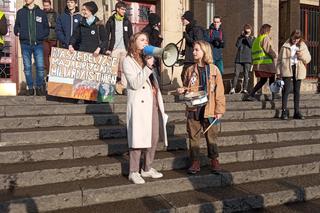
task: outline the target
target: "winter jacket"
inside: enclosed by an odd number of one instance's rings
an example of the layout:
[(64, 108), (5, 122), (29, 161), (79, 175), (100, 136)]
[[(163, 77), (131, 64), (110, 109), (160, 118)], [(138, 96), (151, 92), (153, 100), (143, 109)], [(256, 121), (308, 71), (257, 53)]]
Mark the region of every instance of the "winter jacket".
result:
[[(283, 77), (292, 77), (293, 73), (291, 63), (291, 52), (289, 40), (281, 47), (277, 62), (277, 74), (280, 74), (282, 78)], [(299, 49), (300, 53), (301, 53), (301, 57), (298, 57), (298, 62), (296, 65), (297, 79), (301, 80), (306, 78), (306, 66), (311, 60), (311, 56), (307, 46), (304, 42), (301, 42)]]
[[(115, 18), (115, 14), (108, 19), (108, 20), (106, 24), (106, 35), (107, 41), (106, 50), (112, 51), (115, 47), (114, 48), (115, 42), (115, 25), (116, 27)], [(128, 49), (130, 38), (133, 34), (132, 24), (131, 23), (127, 17), (124, 17), (123, 24), (123, 37), (126, 50), (128, 50)]]
[(31, 34), (31, 29), (29, 26), (29, 15), (30, 11), (32, 11), (32, 15), (33, 19), (31, 21), (35, 22), (35, 43), (33, 44), (39, 44), (43, 42), (43, 40), (47, 39), (47, 38), (49, 34), (49, 27), (47, 17), (45, 12), (39, 8), (36, 4), (32, 10), (30, 10), (26, 5), (17, 12), (15, 24), (14, 29), (14, 34), (19, 37), (20, 42), (24, 44), (28, 44), (33, 45), (31, 41), (30, 32)]
[[(69, 42), (74, 30), (76, 29), (82, 19), (82, 17), (79, 12), (79, 11), (78, 7), (72, 15), (67, 7), (66, 7), (64, 12), (57, 18), (56, 29), (56, 31), (57, 37), (63, 48), (68, 48)], [(78, 49), (77, 45), (73, 48)]]
[(271, 40), (269, 36), (267, 36), (262, 40), (261, 45), (261, 46), (266, 54), (267, 54), (272, 58), (274, 63), (270, 64), (254, 64), (253, 67), (253, 71), (255, 71), (255, 75), (258, 77), (268, 77), (272, 76), (269, 74), (275, 74), (276, 72), (275, 61), (276, 63), (277, 54), (273, 49), (271, 42)]
[(75, 30), (70, 40), (70, 43), (74, 48), (78, 43), (79, 47), (79, 51), (89, 52), (93, 53), (99, 46), (101, 49), (100, 53), (102, 54), (105, 53), (106, 43), (107, 43), (106, 38), (106, 31), (103, 24), (103, 21), (100, 21), (96, 16), (95, 19), (93, 23), (89, 26), (87, 23), (85, 18), (82, 19), (79, 25)]
[(57, 38), (55, 30), (56, 27), (57, 13), (52, 9), (48, 11), (44, 11), (46, 12), (49, 25), (49, 33), (48, 40), (56, 40)]
[(216, 60), (222, 60), (223, 58), (223, 52), (222, 50), (225, 46), (225, 36), (223, 31), (220, 26), (219, 30), (215, 29), (213, 24), (212, 23), (209, 27), (209, 30), (206, 41), (210, 43), (212, 45), (213, 51), (213, 59)]
[(251, 50), (254, 39), (254, 37), (250, 36), (247, 37), (247, 36), (242, 35), (238, 37), (235, 47), (236, 45), (237, 49), (237, 52), (235, 60), (235, 63), (252, 63)]
[(186, 30), (183, 35), (186, 41), (185, 48), (185, 63), (189, 64), (194, 62), (193, 53), (193, 43), (198, 40), (204, 40), (204, 35), (203, 33), (204, 31), (202, 27), (196, 25), (196, 21), (195, 20), (191, 22), (186, 26)]
[(148, 24), (144, 29), (143, 27), (142, 32), (147, 33), (149, 38), (149, 44), (153, 46), (160, 47), (163, 40), (164, 39), (160, 37), (160, 32), (156, 29), (150, 24)]
[[(218, 67), (211, 63), (210, 68), (210, 74), (207, 79), (208, 84), (207, 87), (208, 101), (205, 107), (204, 117), (206, 118), (213, 117), (217, 114), (224, 114), (226, 109), (226, 102), (224, 92), (224, 86), (223, 82), (222, 77), (218, 68)], [(196, 63), (195, 65), (188, 67), (185, 75), (183, 85), (188, 88), (188, 91), (195, 92), (199, 91), (200, 80), (200, 75), (196, 67)], [(196, 111), (196, 108), (188, 108), (187, 106), (187, 111)]]

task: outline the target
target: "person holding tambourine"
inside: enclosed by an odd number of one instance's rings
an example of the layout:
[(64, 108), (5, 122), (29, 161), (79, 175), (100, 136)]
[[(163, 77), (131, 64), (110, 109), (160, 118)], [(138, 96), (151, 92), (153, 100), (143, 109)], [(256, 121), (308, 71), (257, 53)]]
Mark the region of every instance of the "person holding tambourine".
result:
[[(195, 41), (193, 48), (193, 55), (196, 63), (188, 68), (185, 73), (184, 80), (184, 87), (176, 89), (179, 94), (184, 94), (186, 98), (192, 94), (205, 94), (207, 97), (207, 102), (192, 106), (188, 103), (186, 108), (187, 124), (187, 130), (190, 142), (190, 153), (191, 165), (188, 170), (188, 173), (195, 174), (200, 171), (200, 146), (201, 134), (204, 134), (206, 139), (207, 144), (208, 156), (211, 161), (211, 168), (214, 173), (222, 169), (221, 168), (218, 159), (219, 154), (216, 142), (219, 130), (218, 121), (221, 118), (225, 111), (225, 101), (223, 81), (218, 67), (213, 64), (212, 52), (211, 49), (210, 44), (204, 41)], [(201, 133), (201, 128), (203, 128), (203, 133)]]

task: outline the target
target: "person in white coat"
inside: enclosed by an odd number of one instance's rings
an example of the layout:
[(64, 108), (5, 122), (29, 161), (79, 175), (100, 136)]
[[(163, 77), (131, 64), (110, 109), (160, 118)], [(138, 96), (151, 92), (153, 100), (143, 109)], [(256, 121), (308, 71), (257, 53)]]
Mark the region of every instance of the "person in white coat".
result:
[[(166, 146), (167, 144), (166, 124), (168, 116), (165, 114), (163, 101), (153, 66), (154, 62), (154, 58), (152, 57), (147, 58), (143, 56), (143, 49), (148, 43), (148, 36), (144, 33), (139, 32), (131, 36), (128, 50), (128, 54), (123, 61), (123, 71), (128, 83), (127, 86), (127, 132), (130, 158), (130, 162), (129, 180), (136, 184), (141, 184), (145, 183), (144, 177), (160, 178), (164, 175), (151, 167), (155, 154), (158, 141), (163, 140)], [(144, 161), (140, 174), (140, 162), (141, 154), (144, 154)]]

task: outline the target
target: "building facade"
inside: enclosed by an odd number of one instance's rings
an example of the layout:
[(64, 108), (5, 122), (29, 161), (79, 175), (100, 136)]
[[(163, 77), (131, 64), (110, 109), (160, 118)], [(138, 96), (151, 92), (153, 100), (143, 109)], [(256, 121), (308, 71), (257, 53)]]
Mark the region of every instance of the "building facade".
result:
[[(308, 66), (308, 75), (311, 80), (319, 77), (319, 59), (320, 55), (319, 46), (319, 35), (320, 31), (318, 29), (320, 18), (319, 0), (215, 0), (132, 0), (126, 1), (129, 6), (128, 14), (133, 23), (136, 32), (147, 23), (147, 15), (150, 11), (160, 14), (161, 18), (161, 32), (164, 39), (163, 45), (170, 43), (177, 43), (182, 37), (183, 27), (180, 19), (185, 10), (192, 10), (199, 25), (207, 28), (212, 20), (213, 16), (218, 15), (222, 16), (223, 26), (226, 38), (226, 45), (224, 52), (225, 79), (232, 75), (234, 68), (234, 59), (236, 50), (235, 45), (236, 39), (240, 33), (243, 25), (247, 23), (251, 24), (254, 29), (254, 35), (257, 35), (260, 26), (264, 23), (268, 23), (272, 25), (272, 42), (277, 50), (288, 37), (290, 33), (293, 29), (300, 28), (304, 33), (313, 57), (312, 63)], [(22, 61), (18, 39), (13, 34), (13, 27), (15, 14), (17, 10), (23, 6), (24, 1), (7, 0), (5, 1), (0, 1), (0, 9), (4, 10), (10, 21), (10, 31), (6, 37), (8, 47), (6, 57), (1, 60), (0, 65), (0, 82), (9, 81), (17, 83), (17, 90), (22, 92), (25, 88), (25, 82)], [(181, 71), (181, 67), (167, 68), (163, 66), (162, 83), (164, 87), (173, 88), (181, 84), (180, 75)], [(97, 15), (100, 19), (106, 21), (113, 12), (116, 0), (95, 0), (99, 8)], [(66, 1), (53, 0), (53, 5), (56, 10), (60, 12), (64, 9)], [(80, 5), (89, 0), (78, 0)], [(36, 0), (37, 5), (42, 6), (41, 0)]]

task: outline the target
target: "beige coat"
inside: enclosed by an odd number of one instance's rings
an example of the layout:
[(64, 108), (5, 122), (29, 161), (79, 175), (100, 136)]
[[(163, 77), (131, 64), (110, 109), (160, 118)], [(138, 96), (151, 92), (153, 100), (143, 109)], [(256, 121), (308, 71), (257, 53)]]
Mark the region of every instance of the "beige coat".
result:
[[(212, 117), (215, 115), (220, 114), (224, 114), (226, 109), (226, 104), (224, 92), (224, 87), (222, 77), (218, 68), (214, 64), (210, 64), (210, 74), (209, 79), (206, 80), (209, 82), (207, 87), (208, 101), (205, 108), (204, 116), (205, 118)], [(196, 68), (196, 65), (195, 65), (188, 67), (188, 68), (185, 73), (185, 78), (184, 76), (185, 81), (183, 82), (185, 87), (188, 87), (189, 91), (190, 91), (194, 92), (199, 91), (199, 80), (200, 78)], [(196, 79), (193, 85), (191, 86), (190, 82), (193, 75), (194, 73), (196, 78)], [(188, 111), (193, 111), (196, 109), (192, 108), (187, 108)]]
[(261, 45), (261, 46), (266, 54), (267, 54), (272, 58), (274, 63), (270, 64), (261, 64), (253, 65), (253, 71), (261, 71), (271, 73), (276, 73), (276, 68), (275, 64), (276, 62), (277, 54), (273, 49), (271, 42), (271, 40), (269, 36), (267, 36), (262, 40)]
[[(291, 55), (291, 53), (290, 44), (288, 40), (281, 48), (277, 62), (277, 74), (280, 74), (282, 78), (283, 77), (292, 77), (293, 75), (291, 63), (290, 59)], [(301, 80), (306, 78), (306, 66), (311, 60), (311, 56), (309, 51), (308, 48), (304, 42), (301, 42), (300, 48), (299, 48), (302, 55), (301, 57), (298, 57), (298, 62), (296, 66), (297, 79)]]
[[(152, 86), (148, 76), (154, 75), (154, 79), (157, 79), (153, 71), (147, 67), (142, 68), (132, 57), (126, 56), (123, 61), (123, 70), (128, 83), (127, 86), (127, 132), (128, 142), (129, 148), (151, 148), (152, 126), (153, 93)], [(161, 114), (160, 129), (162, 130), (160, 133), (160, 137), (164, 142), (167, 147), (167, 140), (166, 125), (168, 118), (164, 111), (164, 106), (162, 96), (160, 91), (158, 88), (157, 97), (159, 108)], [(157, 80), (155, 84), (158, 84)]]

